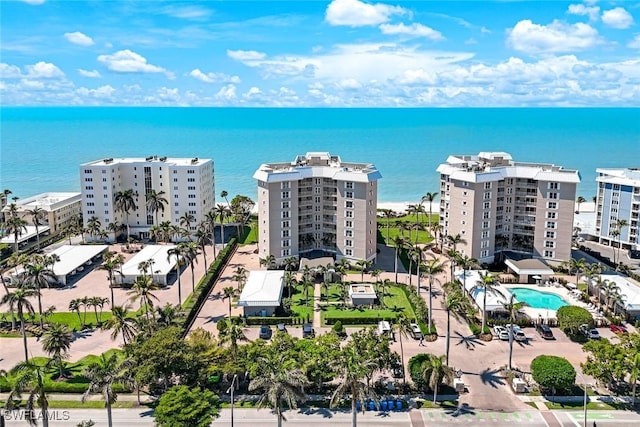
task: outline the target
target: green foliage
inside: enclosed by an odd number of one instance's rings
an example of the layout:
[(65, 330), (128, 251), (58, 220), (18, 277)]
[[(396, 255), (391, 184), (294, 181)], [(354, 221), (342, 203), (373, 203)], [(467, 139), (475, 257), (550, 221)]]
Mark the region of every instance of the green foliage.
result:
[(544, 389), (553, 390), (561, 390), (570, 388), (575, 384), (576, 372), (572, 365), (564, 358), (556, 356), (544, 355), (539, 355), (531, 363), (531, 370), (533, 379)]
[(628, 361), (633, 359), (634, 355), (640, 354), (640, 336), (637, 334), (629, 334), (631, 335), (621, 337), (621, 343), (613, 344), (606, 339), (596, 340), (591, 340), (583, 346), (583, 350), (588, 353), (586, 362), (582, 364), (582, 369), (585, 374), (590, 375), (599, 381), (610, 386), (618, 382), (624, 381), (628, 374), (632, 369)]
[(432, 356), (432, 354), (422, 353), (414, 356), (409, 359), (408, 366), (409, 374), (411, 379), (418, 389), (424, 389), (428, 386), (426, 381), (423, 375), (422, 376), (423, 371), (422, 367), (424, 363), (428, 361)]
[(559, 326), (562, 330), (571, 335), (574, 335), (578, 333), (580, 325), (584, 324), (593, 325), (593, 318), (590, 312), (582, 307), (574, 306), (563, 306), (557, 310), (557, 317)]
[(191, 389), (183, 385), (179, 385), (170, 388), (167, 392), (162, 395), (155, 409), (154, 415), (156, 424), (161, 427), (182, 427), (187, 426), (202, 427), (206, 427), (210, 425), (214, 418), (219, 416), (219, 401), (217, 396), (209, 390), (202, 390), (198, 388)]
[(271, 325), (275, 325), (279, 323), (291, 324), (302, 323), (297, 317), (289, 317), (291, 316), (283, 317), (266, 317), (254, 316), (250, 316), (245, 319), (246, 325), (251, 326), (264, 325), (262, 324)]
[(376, 325), (380, 321), (384, 320), (393, 323), (397, 317), (397, 314), (381, 316), (378, 313), (371, 317), (357, 311), (352, 311), (354, 312), (339, 313), (343, 315), (335, 315), (332, 313), (325, 314), (325, 324), (330, 325), (334, 325), (337, 321), (344, 325)]
[(346, 336), (346, 333), (343, 325), (341, 321), (340, 322), (339, 320), (335, 322), (332, 327), (332, 331), (338, 336)]

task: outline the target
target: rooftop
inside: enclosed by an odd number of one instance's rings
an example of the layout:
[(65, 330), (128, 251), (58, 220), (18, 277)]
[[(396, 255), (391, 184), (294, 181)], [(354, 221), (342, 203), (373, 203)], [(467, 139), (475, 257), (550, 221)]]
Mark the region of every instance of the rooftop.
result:
[(210, 162), (212, 159), (201, 159), (197, 157), (193, 158), (178, 158), (160, 157), (156, 155), (145, 157), (107, 158), (99, 160), (88, 162), (81, 165), (82, 166), (103, 166), (119, 164), (123, 164), (144, 163), (148, 164), (155, 163), (161, 163), (169, 165), (180, 166), (202, 165), (203, 163)]
[(247, 282), (243, 289), (238, 302), (238, 306), (252, 306), (275, 307), (279, 306), (284, 286), (284, 270), (258, 270), (250, 272)]
[[(59, 208), (73, 203), (77, 203), (81, 202), (81, 193), (75, 192), (48, 192), (39, 194), (23, 199), (18, 199), (15, 203), (19, 211), (30, 210), (36, 207), (38, 207), (46, 211), (52, 211)], [(3, 208), (3, 211), (9, 211), (9, 204)]]
[(618, 168), (614, 169), (599, 168), (595, 169), (598, 175), (595, 181), (601, 182), (625, 185), (630, 185), (636, 187), (640, 187), (640, 169), (636, 168)]

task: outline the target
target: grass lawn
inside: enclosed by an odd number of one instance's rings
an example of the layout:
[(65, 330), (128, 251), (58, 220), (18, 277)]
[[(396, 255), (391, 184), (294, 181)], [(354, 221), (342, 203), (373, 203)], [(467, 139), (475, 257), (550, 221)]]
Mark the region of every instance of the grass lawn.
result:
[[(415, 215), (406, 215), (398, 218), (387, 219), (378, 217), (377, 221), (378, 225), (378, 243), (382, 243), (391, 246), (394, 238), (400, 235), (415, 245), (416, 239), (416, 230), (406, 230), (402, 228), (402, 224), (415, 224), (416, 220)], [(428, 213), (419, 217), (418, 223), (422, 225), (424, 230), (417, 230), (417, 243), (426, 243), (430, 242), (434, 239), (428, 229)], [(436, 223), (440, 220), (437, 214), (433, 214), (431, 224)], [(389, 224), (388, 231), (388, 240), (387, 237), (387, 224)]]
[[(583, 401), (577, 402), (573, 402), (553, 403), (548, 401), (544, 404), (551, 410), (556, 410), (560, 409), (575, 410), (584, 409)], [(601, 402), (597, 402), (592, 401), (587, 403), (587, 410), (614, 410), (619, 409), (612, 406), (606, 403)]]
[(247, 226), (244, 227), (246, 228), (250, 228), (248, 232), (243, 235), (244, 239), (239, 241), (240, 246), (241, 245), (245, 245), (254, 244), (258, 242), (258, 223), (256, 222), (252, 222)]
[[(82, 330), (82, 323), (81, 319), (85, 321), (85, 315), (81, 309), (79, 318), (77, 313), (73, 312), (57, 312), (48, 317), (48, 322), (55, 323), (66, 324), (72, 330)], [(95, 313), (91, 310), (87, 310), (85, 326), (89, 327), (93, 327), (97, 326)], [(102, 315), (98, 310), (98, 318), (101, 324), (112, 317), (112, 313), (108, 310), (103, 310)], [(39, 315), (35, 314), (34, 324), (39, 323)]]
[(314, 293), (314, 289), (311, 287), (309, 287), (308, 292), (308, 304), (306, 303), (305, 298), (305, 294), (302, 286), (297, 286), (293, 288), (293, 293), (291, 305), (291, 309), (295, 316), (305, 319), (313, 320)]

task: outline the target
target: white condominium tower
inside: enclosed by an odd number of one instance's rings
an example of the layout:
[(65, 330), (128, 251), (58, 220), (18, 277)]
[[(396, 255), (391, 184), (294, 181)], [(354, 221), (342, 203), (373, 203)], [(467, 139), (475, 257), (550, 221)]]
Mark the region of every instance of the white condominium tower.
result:
[(598, 184), (597, 205), (596, 232), (600, 243), (618, 246), (629, 249), (640, 249), (638, 238), (640, 215), (640, 169), (606, 169), (598, 168), (596, 180)]
[[(101, 230), (108, 230), (109, 224), (115, 221), (129, 226), (131, 235), (141, 238), (149, 238), (149, 228), (167, 221), (174, 225), (179, 225), (180, 217), (186, 214), (192, 215), (194, 220), (190, 226), (192, 232), (197, 224), (204, 219), (204, 215), (214, 207), (215, 201), (214, 178), (214, 165), (212, 159), (186, 158), (172, 158), (151, 156), (146, 158), (108, 158), (87, 163), (80, 165), (82, 193), (82, 210), (85, 227), (92, 216), (100, 220)], [(136, 207), (127, 213), (116, 209), (116, 200), (120, 192), (128, 192), (133, 195), (133, 200)], [(146, 196), (153, 193), (160, 196), (159, 209), (148, 209)]]
[(286, 258), (316, 251), (335, 254), (336, 259), (346, 258), (350, 260), (374, 260), (376, 256), (376, 233), (377, 181), (382, 176), (373, 164), (344, 162), (337, 156), (324, 152), (309, 152), (305, 156), (300, 155), (292, 162), (262, 164), (253, 176), (258, 182), (259, 250), (260, 257), (274, 256), (278, 263)]
[(440, 223), (443, 235), (459, 236), (466, 242), (457, 244), (457, 250), (484, 263), (492, 262), (495, 254), (505, 250), (521, 253), (528, 257), (561, 260), (570, 260), (576, 187), (581, 178), (577, 170), (567, 170), (553, 164), (524, 163), (514, 162), (507, 152), (482, 152), (477, 155), (452, 155), (436, 169), (440, 174)]

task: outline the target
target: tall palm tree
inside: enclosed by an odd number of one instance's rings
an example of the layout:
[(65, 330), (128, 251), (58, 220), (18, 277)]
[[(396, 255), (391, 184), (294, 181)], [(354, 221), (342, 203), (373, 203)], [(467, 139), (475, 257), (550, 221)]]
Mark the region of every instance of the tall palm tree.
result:
[(194, 215), (188, 212), (185, 212), (179, 219), (179, 224), (187, 230), (188, 234), (188, 236), (191, 240), (191, 231), (190, 227), (192, 223), (193, 223), (197, 220), (196, 219)]
[(11, 216), (4, 222), (3, 227), (6, 234), (13, 234), (14, 238), (14, 254), (17, 254), (19, 251), (19, 246), (18, 242), (21, 235), (27, 231), (27, 222), (20, 217), (16, 215), (17, 216)]
[(220, 325), (219, 334), (221, 344), (229, 344), (232, 357), (234, 361), (237, 356), (239, 342), (245, 342), (249, 341), (244, 333), (240, 318), (232, 318), (227, 321), (220, 321), (219, 324)]
[(448, 244), (452, 249), (457, 250), (457, 245), (460, 244), (466, 244), (467, 242), (459, 233), (455, 235), (447, 235), (446, 238)]
[(395, 283), (398, 283), (398, 261), (400, 254), (401, 249), (405, 248), (406, 246), (406, 240), (401, 236), (396, 236), (393, 240), (393, 245), (395, 249), (394, 267), (395, 277)]
[(115, 243), (117, 240), (118, 233), (123, 230), (124, 227), (126, 231), (126, 227), (125, 225), (120, 223), (116, 220), (113, 221), (108, 223), (107, 226), (107, 231), (113, 233), (113, 242)]
[(403, 338), (409, 338), (410, 321), (404, 313), (400, 313), (397, 317), (393, 327), (395, 333), (397, 332), (399, 339), (401, 354), (402, 373), (403, 383), (403, 390), (406, 390), (406, 372), (404, 360), (403, 342)]
[(178, 286), (178, 304), (181, 308), (182, 304), (181, 279), (181, 266), (184, 265), (184, 246), (181, 244), (179, 244), (173, 248), (172, 248), (167, 251), (167, 261), (169, 262), (172, 256), (176, 259), (176, 270)]
[(97, 268), (107, 272), (108, 276), (110, 290), (111, 296), (111, 308), (115, 307), (114, 298), (114, 277), (115, 273), (119, 272), (119, 269), (124, 262), (124, 258), (122, 254), (116, 254), (113, 252), (107, 252), (104, 257), (104, 262)]
[(432, 330), (432, 291), (435, 278), (436, 275), (442, 273), (444, 270), (444, 264), (436, 258), (432, 258), (423, 265), (424, 272), (429, 279), (428, 308), (428, 324), (429, 334)]
[(138, 207), (136, 204), (136, 194), (133, 189), (128, 189), (117, 192), (114, 199), (115, 210), (124, 213), (125, 217), (126, 226), (127, 234), (127, 238), (130, 236), (129, 213), (138, 209)]
[(640, 353), (636, 352), (636, 353), (630, 356), (629, 365), (630, 363), (630, 381), (632, 384), (632, 406), (635, 406), (636, 402), (636, 397), (637, 383), (640, 376)]
[(63, 362), (69, 355), (68, 353), (70, 349), (73, 338), (73, 333), (66, 324), (53, 323), (43, 335), (42, 340), (42, 348), (49, 356), (53, 360), (58, 364), (59, 370), (59, 378), (62, 378), (63, 374)]
[(504, 296), (498, 288), (499, 283), (496, 276), (489, 272), (480, 272), (479, 274), (480, 278), (472, 288), (470, 292), (474, 292), (476, 290), (481, 290), (483, 294), (482, 332), (480, 332), (484, 334), (485, 329), (486, 325), (486, 298), (488, 293), (497, 294)]
[(416, 289), (419, 296), (421, 291), (420, 286), (421, 271), (423, 268), (423, 261), (427, 252), (427, 247), (422, 247), (418, 245), (414, 245), (412, 252), (412, 257), (416, 263)]
[(162, 191), (157, 192), (156, 190), (152, 189), (145, 195), (146, 199), (146, 205), (147, 209), (150, 213), (155, 215), (155, 224), (159, 224), (159, 214), (160, 212), (164, 213), (165, 208), (168, 204), (168, 200), (164, 196), (166, 192)]
[(451, 317), (452, 313), (454, 317), (458, 317), (459, 314), (464, 311), (467, 306), (467, 302), (460, 292), (454, 292), (447, 295), (444, 304), (445, 311), (447, 312), (447, 322), (446, 341), (446, 345), (445, 356), (446, 364), (449, 365), (450, 336), (450, 331)]
[(25, 329), (25, 311), (30, 314), (34, 313), (33, 307), (29, 299), (30, 298), (36, 295), (37, 291), (35, 289), (24, 286), (24, 283), (20, 283), (14, 291), (4, 295), (0, 303), (1, 304), (8, 304), (10, 309), (16, 311), (21, 327), (21, 333), (23, 340), (25, 358), (25, 362), (29, 360), (28, 354), (26, 330)]
[(577, 258), (572, 258), (569, 263), (569, 265), (570, 271), (575, 272), (576, 280), (576, 287), (578, 286), (579, 278), (580, 274), (584, 272), (586, 270), (587, 266), (586, 262), (584, 258), (576, 259)]
[(439, 194), (439, 192), (428, 192), (422, 197), (421, 201), (424, 203), (428, 203), (429, 208), (428, 227), (430, 231), (431, 229), (432, 209), (432, 205), (435, 200)]
[(195, 234), (194, 232), (195, 241), (197, 245), (202, 253), (205, 267), (205, 272), (208, 271), (208, 266), (206, 250), (206, 245), (211, 242), (208, 234), (204, 228), (201, 226), (197, 228)]
[(223, 300), (227, 299), (228, 301), (229, 318), (231, 318), (232, 301), (234, 297), (235, 297), (237, 293), (236, 289), (230, 286), (228, 287), (223, 288)]
[(117, 396), (113, 386), (124, 379), (121, 369), (119, 365), (118, 356), (115, 352), (107, 356), (103, 353), (99, 359), (86, 367), (83, 371), (83, 376), (89, 380), (89, 385), (87, 390), (82, 397), (82, 403), (86, 400), (90, 394), (97, 393), (102, 394), (107, 412), (108, 427), (112, 427), (113, 423), (112, 416), (112, 404), (116, 402)]
[(586, 200), (583, 196), (579, 196), (576, 201), (576, 210), (575, 208), (576, 213), (579, 213), (580, 209), (580, 205), (585, 202), (586, 202)]
[(463, 254), (459, 254), (455, 261), (455, 264), (463, 269), (463, 275), (462, 290), (464, 295), (466, 295), (466, 276), (469, 269), (474, 268), (478, 266), (478, 260), (474, 258), (469, 257)]
[(338, 385), (331, 398), (330, 405), (332, 407), (336, 406), (344, 395), (348, 395), (351, 397), (352, 427), (357, 427), (357, 402), (362, 402), (361, 406), (364, 413), (364, 402), (367, 397), (375, 397), (375, 393), (369, 386), (365, 380), (367, 376), (368, 369), (361, 356), (353, 344), (349, 343), (340, 351), (339, 356), (336, 361), (336, 368), (340, 379)]
[(264, 266), (268, 269), (270, 269), (274, 267), (276, 262), (275, 256), (271, 254), (263, 258), (260, 258), (259, 261), (260, 266)]
[(93, 216), (88, 219), (87, 224), (87, 231), (91, 237), (93, 239), (98, 236), (100, 235), (101, 226), (101, 222), (98, 217), (94, 216)]
[(206, 224), (206, 228), (211, 234), (211, 239), (213, 250), (213, 255), (215, 260), (216, 256), (216, 247), (215, 230), (217, 215), (215, 208), (213, 208), (205, 214), (204, 221), (205, 226)]
[(159, 285), (153, 281), (149, 276), (138, 276), (132, 286), (132, 289), (128, 293), (132, 302), (140, 300), (140, 308), (145, 308), (145, 316), (148, 322), (150, 322), (149, 315), (149, 311), (153, 309), (153, 300), (159, 301), (158, 297), (153, 294), (154, 291), (159, 289)]
[(197, 258), (200, 253), (199, 247), (196, 242), (185, 242), (184, 245), (183, 255), (185, 260), (188, 264), (191, 270), (191, 274), (192, 292), (196, 291), (195, 290), (195, 265), (198, 261)]
[(615, 224), (615, 227), (617, 231), (617, 238), (618, 242), (617, 249), (618, 254), (617, 259), (619, 263), (620, 260), (620, 253), (621, 243), (622, 229), (626, 227), (628, 227), (629, 224), (627, 220), (623, 219), (618, 219)]
[(99, 296), (89, 297), (89, 304), (92, 308), (93, 307), (96, 320), (96, 326), (100, 325), (101, 319), (101, 315), (99, 318), (98, 313), (98, 309), (99, 307), (101, 314), (105, 303), (108, 302), (108, 299)]
[(69, 311), (74, 312), (76, 313), (79, 319), (79, 323), (81, 324), (81, 328), (84, 328), (84, 323), (80, 314), (81, 303), (80, 299), (76, 298), (77, 299), (72, 299), (69, 303), (68, 307)]
[(512, 370), (513, 342), (514, 342), (514, 323), (516, 322), (518, 313), (526, 304), (523, 302), (518, 302), (516, 299), (516, 295), (511, 294), (509, 300), (502, 305), (507, 312), (509, 317), (510, 322), (509, 335), (509, 353), (508, 366), (509, 370)]
[[(25, 412), (27, 420), (30, 425), (37, 425), (38, 419), (41, 419), (44, 427), (48, 427), (49, 423), (48, 408), (49, 403), (45, 391), (45, 384), (47, 372), (49, 369), (49, 361), (42, 363), (41, 362), (25, 361), (13, 368), (11, 372), (15, 378), (13, 386), (7, 400), (7, 409), (13, 409), (14, 402), (22, 400), (22, 393), (26, 391), (30, 395), (25, 399), (26, 403)], [(40, 409), (40, 415), (36, 416), (36, 404)]]
[(41, 249), (40, 248), (40, 243), (39, 226), (42, 225), (42, 221), (46, 218), (47, 212), (43, 209), (38, 206), (36, 206), (30, 209), (25, 212), (30, 216), (32, 222), (35, 227), (37, 240), (37, 250)]
[(386, 220), (386, 238), (385, 242), (387, 246), (390, 241), (389, 235), (391, 218), (393, 218), (394, 214), (393, 210), (389, 209), (382, 209), (381, 208), (380, 213), (381, 211)]
[(38, 254), (30, 257), (28, 262), (23, 266), (25, 267), (24, 276), (25, 281), (28, 286), (33, 288), (37, 291), (38, 307), (38, 311), (40, 318), (40, 326), (43, 327), (41, 293), (41, 289), (44, 287), (49, 287), (50, 281), (56, 281), (56, 277), (45, 262), (44, 258)]
[(104, 330), (112, 330), (111, 339), (115, 340), (118, 335), (122, 335), (123, 339), (125, 345), (133, 340), (136, 334), (137, 330), (135, 319), (131, 317), (128, 317), (128, 311), (132, 308), (128, 305), (124, 306), (116, 306), (111, 309), (112, 316), (103, 323), (102, 328)]
[(297, 402), (305, 402), (307, 397), (304, 391), (304, 387), (310, 384), (306, 376), (303, 371), (297, 368), (293, 368), (293, 361), (286, 360), (286, 354), (272, 354), (271, 357), (262, 357), (258, 359), (259, 364), (261, 368), (257, 376), (251, 380), (248, 389), (251, 391), (262, 390), (263, 392), (258, 402), (258, 408), (267, 407), (272, 408), (276, 415), (278, 427), (282, 427), (282, 422), (286, 420), (283, 411), (283, 404), (286, 404), (289, 409), (297, 409)]
[(431, 357), (424, 361), (421, 367), (422, 375), (425, 381), (433, 391), (433, 402), (437, 402), (437, 393), (439, 388), (442, 383), (451, 381), (454, 377), (454, 372), (444, 361), (445, 356), (439, 356), (431, 355)]
[(229, 211), (228, 207), (225, 206), (221, 204), (218, 204), (214, 209), (216, 214), (220, 219), (221, 241), (224, 246), (225, 241), (224, 236), (224, 220), (229, 217), (230, 212)]
[(361, 272), (361, 282), (364, 282), (364, 274), (367, 269), (371, 266), (371, 261), (365, 260), (357, 260), (356, 265)]
[(228, 194), (229, 193), (225, 190), (222, 190), (220, 196), (222, 198), (224, 198), (227, 204), (227, 206), (230, 210), (231, 207), (227, 198)]

